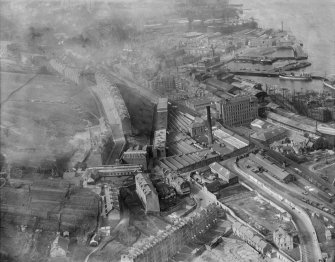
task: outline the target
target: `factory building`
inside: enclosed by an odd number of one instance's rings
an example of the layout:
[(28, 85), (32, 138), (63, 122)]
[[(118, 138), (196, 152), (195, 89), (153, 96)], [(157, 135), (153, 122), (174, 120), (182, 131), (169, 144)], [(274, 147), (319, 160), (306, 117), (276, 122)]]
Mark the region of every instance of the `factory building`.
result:
[(260, 130), (257, 132), (251, 135), (251, 137), (256, 139), (266, 144), (271, 144), (276, 141), (283, 139), (287, 136), (288, 132), (287, 129), (286, 129), (282, 127), (271, 127), (266, 129)]
[(159, 98), (159, 100), (157, 106), (155, 117), (155, 129), (153, 141), (153, 154), (154, 158), (158, 158), (165, 157), (166, 155), (166, 133), (168, 118), (168, 98)]
[(185, 105), (191, 109), (195, 111), (200, 111), (198, 110), (204, 109), (212, 104), (212, 99), (208, 97), (194, 97), (196, 98), (191, 98), (187, 100), (185, 100)]
[(136, 192), (142, 202), (143, 205), (146, 213), (153, 213), (160, 212), (160, 206), (157, 192), (150, 179), (148, 174), (145, 174), (140, 172), (135, 176)]
[(147, 171), (148, 163), (148, 155), (147, 146), (143, 146), (136, 145), (138, 146), (133, 146), (123, 153), (122, 158), (125, 164), (137, 165), (141, 165), (145, 171), (146, 169)]
[(219, 103), (217, 103), (217, 108), (220, 113), (220, 118), (222, 119), (223, 123), (229, 126), (236, 126), (249, 125), (258, 115), (258, 107), (257, 98), (253, 96), (238, 96), (224, 99)]
[(221, 160), (221, 156), (217, 152), (204, 149), (197, 152), (195, 152), (186, 154), (170, 156), (171, 157), (162, 158), (159, 163), (159, 166), (165, 170), (169, 171), (173, 171), (186, 172), (199, 168), (203, 167), (212, 163), (216, 161), (220, 161)]
[(331, 120), (332, 119), (332, 115), (330, 110), (328, 108), (324, 107), (319, 107), (317, 108), (312, 108), (308, 110), (308, 116), (313, 119), (322, 122), (327, 122)]
[(238, 183), (238, 176), (231, 172), (219, 163), (217, 162), (215, 162), (209, 165), (212, 173), (217, 174), (219, 178), (231, 185)]
[(189, 132), (191, 136), (192, 137), (201, 136), (205, 134), (206, 130), (206, 123), (202, 118), (196, 117), (194, 121), (189, 127)]
[(274, 163), (263, 156), (259, 154), (250, 154), (249, 156), (251, 160), (255, 162), (258, 166), (264, 169), (265, 173), (272, 176), (280, 181), (284, 183), (288, 183), (293, 181), (296, 179), (293, 174), (287, 172), (285, 169), (278, 166)]

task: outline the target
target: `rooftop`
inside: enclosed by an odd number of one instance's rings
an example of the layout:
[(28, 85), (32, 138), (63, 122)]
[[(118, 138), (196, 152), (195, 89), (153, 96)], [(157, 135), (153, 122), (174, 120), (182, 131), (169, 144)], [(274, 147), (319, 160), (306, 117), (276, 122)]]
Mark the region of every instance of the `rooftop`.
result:
[(151, 193), (152, 192), (156, 192), (156, 191), (150, 179), (148, 174), (140, 173), (138, 173), (135, 177), (135, 179), (140, 186), (143, 191), (146, 195)]
[(250, 158), (264, 168), (268, 170), (268, 172), (269, 172), (275, 176), (279, 178), (277, 179), (283, 180), (287, 178), (289, 176), (291, 176), (291, 174), (289, 173), (284, 169), (278, 166), (272, 162), (258, 154), (250, 154)]
[(251, 135), (251, 137), (265, 142), (270, 140), (287, 132), (287, 131), (285, 128), (281, 127), (273, 127), (273, 128), (262, 130), (259, 131)]
[(156, 131), (155, 130), (154, 136), (154, 140), (153, 144), (154, 148), (165, 147), (166, 143), (166, 129), (161, 129)]
[(158, 112), (163, 111), (167, 111), (168, 103), (168, 98), (159, 98), (157, 106), (157, 110)]
[(169, 170), (176, 171), (187, 167), (195, 164), (199, 162), (204, 159), (208, 159), (213, 158), (219, 156), (216, 152), (211, 152), (210, 150), (204, 149), (203, 150), (199, 150), (199, 151), (186, 154), (177, 155), (164, 158), (160, 160), (160, 166)]
[(227, 180), (231, 179), (235, 177), (236, 177), (236, 175), (217, 162), (215, 162), (209, 165), (209, 166), (212, 172), (218, 174), (220, 178), (225, 178)]
[(218, 138), (218, 139), (231, 146), (238, 149), (245, 147), (249, 145), (249, 142), (245, 139), (234, 133), (222, 127), (220, 128), (213, 128), (213, 132), (214, 136)]

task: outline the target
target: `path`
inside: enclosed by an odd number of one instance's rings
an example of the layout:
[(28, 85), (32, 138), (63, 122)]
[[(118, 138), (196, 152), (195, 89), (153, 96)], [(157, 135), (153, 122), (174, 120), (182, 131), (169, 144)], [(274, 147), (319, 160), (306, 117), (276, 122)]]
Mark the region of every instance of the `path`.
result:
[(23, 88), (29, 84), (32, 80), (36, 78), (39, 74), (36, 74), (28, 80), (22, 85), (14, 90), (9, 94), (5, 100), (1, 101), (0, 106), (0, 108), (16, 93), (18, 92)]

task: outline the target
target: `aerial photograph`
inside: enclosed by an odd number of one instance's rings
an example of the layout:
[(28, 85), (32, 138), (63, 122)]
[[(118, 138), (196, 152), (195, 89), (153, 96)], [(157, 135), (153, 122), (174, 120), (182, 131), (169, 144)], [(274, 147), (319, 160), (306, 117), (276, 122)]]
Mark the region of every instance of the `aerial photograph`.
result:
[(0, 262), (335, 262), (335, 0), (0, 0)]

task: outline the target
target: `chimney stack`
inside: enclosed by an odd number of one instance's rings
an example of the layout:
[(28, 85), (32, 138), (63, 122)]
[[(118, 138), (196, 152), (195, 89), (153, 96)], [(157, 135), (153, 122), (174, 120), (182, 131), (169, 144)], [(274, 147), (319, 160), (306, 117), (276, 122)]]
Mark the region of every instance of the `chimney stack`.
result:
[(207, 115), (208, 129), (208, 144), (211, 145), (213, 144), (213, 140), (212, 127), (211, 117), (210, 106), (208, 106), (206, 107), (207, 111)]

